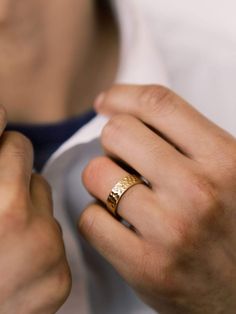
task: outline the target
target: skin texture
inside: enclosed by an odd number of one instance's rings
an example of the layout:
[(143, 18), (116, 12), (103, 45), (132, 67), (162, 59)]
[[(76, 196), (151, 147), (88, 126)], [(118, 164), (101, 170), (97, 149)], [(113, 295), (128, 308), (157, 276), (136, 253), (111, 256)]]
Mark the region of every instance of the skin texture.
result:
[(122, 198), (117, 212), (134, 227), (129, 230), (107, 212), (102, 205), (93, 204), (84, 211), (79, 222), (79, 228), (84, 237), (104, 256), (146, 302), (160, 313), (167, 314), (232, 314), (236, 312), (236, 225), (236, 139), (208, 120), (173, 92), (161, 86), (115, 86), (100, 96), (95, 103), (96, 110), (111, 117), (102, 134), (101, 141), (107, 156), (98, 158), (90, 162), (84, 171), (83, 176), (84, 183), (89, 192), (105, 204), (108, 195), (114, 185), (128, 173), (114, 161), (118, 160), (131, 167), (150, 182), (151, 188), (144, 185), (137, 185), (128, 190)]
[[(87, 111), (98, 92), (109, 86), (115, 75), (117, 63), (118, 45), (116, 25), (109, 11), (102, 12), (93, 0), (0, 0), (0, 103), (6, 108), (9, 122), (38, 123), (56, 122)], [(0, 108), (0, 247), (0, 314), (54, 314), (66, 299), (70, 291), (71, 279), (65, 255), (61, 229), (53, 217), (53, 208), (50, 188), (43, 178), (32, 173), (33, 156), (31, 144), (26, 138), (17, 133), (3, 133), (6, 123), (5, 109)]]
[[(9, 120), (13, 122), (24, 122), (35, 123), (56, 122), (80, 114), (92, 107), (92, 103), (97, 94), (102, 90), (109, 87), (115, 76), (118, 56), (118, 43), (116, 26), (110, 12), (101, 11), (94, 0), (59, 0), (55, 1), (41, 0), (1, 0), (0, 5), (0, 103), (7, 109)], [(104, 73), (101, 78), (100, 72)]]
[[(162, 313), (216, 313), (235, 313), (235, 241), (235, 139), (209, 122), (173, 93), (161, 87), (116, 87), (107, 93), (100, 105), (100, 111), (114, 116), (103, 131), (102, 142), (109, 155), (124, 161), (146, 177), (152, 183), (152, 190), (140, 185), (133, 188), (122, 198), (118, 212), (135, 227), (136, 232), (129, 230), (121, 225), (100, 206), (94, 205), (88, 208), (81, 217), (80, 228), (85, 237), (102, 255), (106, 257), (145, 301)], [(1, 0), (0, 5), (0, 101), (7, 109), (10, 120), (16, 122), (53, 122), (78, 114), (86, 110), (97, 92), (107, 87), (114, 78), (117, 48), (114, 26), (109, 19), (103, 24), (92, 1), (64, 0), (55, 1), (37, 0)], [(42, 178), (32, 174), (32, 148), (25, 138), (15, 133), (4, 133), (1, 138), (0, 149), (1, 180), (0, 185), (1, 206), (0, 211), (0, 312), (4, 314), (19, 313), (40, 314), (55, 313), (68, 295), (71, 283), (60, 230), (53, 217), (50, 190)], [(104, 203), (112, 186), (127, 173), (109, 158), (104, 157), (91, 162), (84, 172), (84, 182), (90, 192)], [(1, 132), (5, 124), (5, 113), (0, 110)]]
[(1, 276), (0, 291), (0, 314), (7, 314), (17, 313), (22, 314), (52, 314), (56, 312), (66, 299), (70, 291), (71, 283), (70, 273), (65, 255), (61, 229), (53, 217), (53, 207), (50, 187), (41, 176), (32, 173), (33, 154), (30, 142), (21, 134), (14, 132), (8, 132), (2, 133), (6, 124), (6, 117), (5, 110), (0, 106), (0, 133), (1, 137), (0, 148), (0, 171), (1, 175), (0, 188), (0, 197), (1, 201), (0, 212), (0, 272)]

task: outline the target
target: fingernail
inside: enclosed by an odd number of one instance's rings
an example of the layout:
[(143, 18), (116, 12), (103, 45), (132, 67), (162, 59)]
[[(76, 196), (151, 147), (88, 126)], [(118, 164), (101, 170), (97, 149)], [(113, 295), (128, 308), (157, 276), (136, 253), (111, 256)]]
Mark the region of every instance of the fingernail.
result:
[(105, 92), (103, 92), (99, 94), (95, 100), (94, 105), (95, 110), (99, 111), (99, 110), (101, 107), (104, 101), (105, 97)]

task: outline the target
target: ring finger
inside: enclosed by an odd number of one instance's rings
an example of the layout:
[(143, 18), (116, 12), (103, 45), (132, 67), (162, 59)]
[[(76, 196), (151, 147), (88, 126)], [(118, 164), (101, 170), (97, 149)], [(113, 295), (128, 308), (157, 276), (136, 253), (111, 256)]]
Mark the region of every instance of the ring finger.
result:
[[(138, 184), (127, 190), (122, 196), (118, 205), (117, 213), (137, 230), (142, 236), (147, 237), (152, 229), (153, 230), (157, 231), (157, 221), (160, 221), (160, 205), (158, 205), (158, 197), (153, 192), (153, 191), (143, 184)], [(112, 189), (118, 181), (124, 178), (128, 173), (107, 157), (100, 157), (90, 162), (88, 166), (85, 169), (83, 175), (83, 180), (86, 187), (92, 195), (106, 204), (108, 196)]]

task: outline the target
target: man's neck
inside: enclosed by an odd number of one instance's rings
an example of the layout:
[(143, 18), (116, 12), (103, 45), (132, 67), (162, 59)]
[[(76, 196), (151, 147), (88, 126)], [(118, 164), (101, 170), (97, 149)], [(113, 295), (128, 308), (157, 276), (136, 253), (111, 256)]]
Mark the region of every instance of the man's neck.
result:
[(102, 91), (110, 87), (113, 83), (116, 77), (119, 60), (119, 36), (116, 22), (110, 9), (108, 7), (105, 11), (100, 11), (97, 17), (95, 37), (88, 55), (80, 71), (81, 75), (76, 78), (75, 83), (74, 93), (71, 94), (71, 100), (68, 105), (71, 110), (70, 114), (72, 115), (81, 113), (92, 107), (93, 102), (96, 96)]
[(110, 11), (101, 12), (95, 8), (93, 4), (88, 1), (87, 5), (80, 9), (81, 4), (76, 0), (68, 0), (57, 2), (47, 2), (26, 0), (16, 1), (14, 10), (9, 11), (5, 8), (4, 14), (0, 28), (0, 34), (4, 49), (0, 49), (0, 102), (7, 108), (9, 120), (13, 122), (35, 123), (56, 122), (82, 113), (90, 108), (95, 97), (100, 91), (107, 88), (114, 81), (118, 60), (118, 34), (115, 22)]

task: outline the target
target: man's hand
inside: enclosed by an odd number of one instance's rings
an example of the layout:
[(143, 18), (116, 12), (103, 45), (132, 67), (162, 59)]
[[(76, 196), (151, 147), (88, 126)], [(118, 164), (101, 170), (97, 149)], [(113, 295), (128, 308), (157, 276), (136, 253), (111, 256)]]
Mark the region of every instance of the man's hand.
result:
[[(4, 132), (0, 139), (0, 279), (0, 314), (36, 314), (54, 314), (64, 302), (70, 291), (71, 280), (64, 249), (61, 230), (58, 224), (53, 217), (53, 210), (50, 187), (41, 176), (32, 173), (32, 166), (33, 156), (31, 144), (24, 136), (14, 132)], [(0, 107), (0, 133), (2, 133), (6, 123), (5, 111)]]
[(236, 314), (236, 140), (204, 117), (182, 99), (166, 88), (157, 86), (116, 86), (99, 98), (96, 105), (98, 112), (112, 116), (102, 134), (102, 144), (110, 157), (101, 157), (90, 162), (83, 174), (85, 186), (97, 198), (105, 203), (108, 195), (114, 185), (128, 173), (114, 162), (115, 158), (121, 160), (137, 171), (151, 183), (151, 188), (144, 185), (136, 185), (126, 192), (119, 203), (118, 213), (134, 227), (130, 230), (115, 219), (101, 205), (92, 205), (83, 212), (79, 225), (80, 229), (85, 237), (119, 272), (146, 302), (161, 313), (202, 314)]

